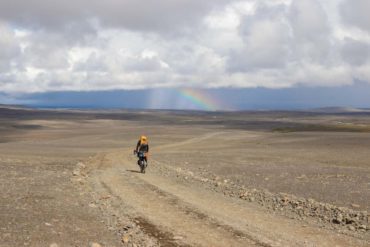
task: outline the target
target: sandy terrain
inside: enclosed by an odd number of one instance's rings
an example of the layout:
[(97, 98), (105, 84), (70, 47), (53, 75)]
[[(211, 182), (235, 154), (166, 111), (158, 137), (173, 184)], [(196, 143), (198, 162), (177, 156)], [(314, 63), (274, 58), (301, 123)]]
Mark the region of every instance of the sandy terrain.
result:
[[(165, 112), (103, 111), (47, 111), (0, 108), (0, 184), (1, 188), (0, 215), (0, 246), (91, 246), (95, 243), (105, 246), (370, 246), (370, 151), (370, 113), (276, 112), (209, 113), (171, 111)], [(150, 138), (151, 153), (147, 174), (140, 174), (132, 151), (138, 137), (143, 132)]]

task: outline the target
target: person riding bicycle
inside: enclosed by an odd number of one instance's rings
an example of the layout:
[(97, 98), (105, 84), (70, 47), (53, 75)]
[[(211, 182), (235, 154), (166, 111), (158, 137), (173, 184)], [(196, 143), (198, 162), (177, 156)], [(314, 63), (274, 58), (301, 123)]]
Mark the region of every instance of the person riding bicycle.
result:
[(136, 146), (136, 149), (134, 151), (139, 157), (139, 153), (143, 153), (144, 154), (144, 158), (146, 163), (148, 162), (148, 158), (149, 148), (148, 139), (145, 135), (141, 136)]

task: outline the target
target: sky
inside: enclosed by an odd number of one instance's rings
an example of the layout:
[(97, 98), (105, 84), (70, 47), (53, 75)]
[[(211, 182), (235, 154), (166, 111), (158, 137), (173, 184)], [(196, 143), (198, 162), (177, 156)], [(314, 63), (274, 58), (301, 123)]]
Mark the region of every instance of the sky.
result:
[[(364, 90), (369, 92), (370, 72), (370, 0), (249, 0), (242, 1), (226, 0), (159, 0), (155, 1), (133, 0), (76, 0), (72, 1), (32, 0), (0, 0), (0, 103), (21, 103), (48, 106), (98, 106), (153, 108), (193, 108), (206, 110), (264, 108), (295, 108), (313, 106), (353, 105), (370, 108), (370, 102)], [(144, 95), (145, 100), (138, 105), (138, 95)], [(79, 100), (72, 100), (77, 95)]]

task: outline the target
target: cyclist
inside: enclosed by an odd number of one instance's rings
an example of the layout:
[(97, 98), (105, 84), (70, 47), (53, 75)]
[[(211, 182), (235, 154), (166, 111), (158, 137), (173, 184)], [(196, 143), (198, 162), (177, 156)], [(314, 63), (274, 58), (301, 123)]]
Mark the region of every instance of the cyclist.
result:
[(148, 138), (146, 136), (142, 135), (138, 141), (135, 149), (134, 151), (139, 157), (139, 152), (144, 153), (144, 157), (146, 164), (148, 161), (148, 157), (149, 149)]

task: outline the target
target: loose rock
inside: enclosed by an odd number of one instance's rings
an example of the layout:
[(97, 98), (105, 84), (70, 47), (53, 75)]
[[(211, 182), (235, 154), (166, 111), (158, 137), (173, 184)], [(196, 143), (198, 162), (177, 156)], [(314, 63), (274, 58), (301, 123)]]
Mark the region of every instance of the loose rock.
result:
[(333, 219), (333, 223), (337, 224), (341, 224), (343, 220), (343, 216), (340, 212), (336, 217), (336, 218)]
[(86, 167), (86, 165), (84, 163), (80, 162), (76, 165), (76, 166), (81, 169), (87, 168)]
[(89, 247), (103, 247), (98, 243), (92, 242), (94, 243), (90, 243)]
[(128, 235), (124, 235), (122, 238), (122, 242), (124, 243), (128, 243), (129, 241), (129, 236)]
[(348, 228), (350, 229), (348, 230), (355, 231), (356, 230), (354, 226), (350, 225)]
[(365, 225), (360, 225), (358, 228), (361, 230), (366, 230), (367, 228), (367, 226)]

